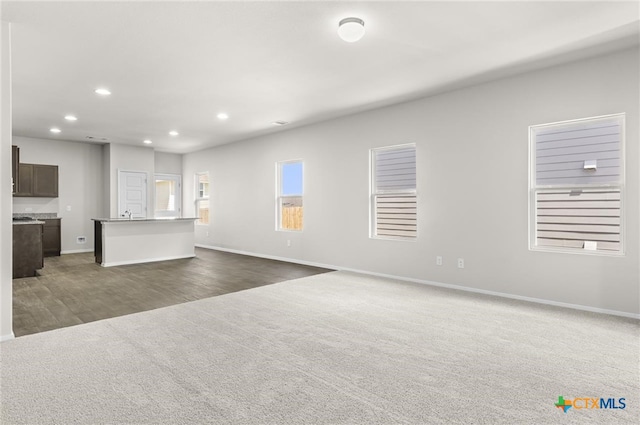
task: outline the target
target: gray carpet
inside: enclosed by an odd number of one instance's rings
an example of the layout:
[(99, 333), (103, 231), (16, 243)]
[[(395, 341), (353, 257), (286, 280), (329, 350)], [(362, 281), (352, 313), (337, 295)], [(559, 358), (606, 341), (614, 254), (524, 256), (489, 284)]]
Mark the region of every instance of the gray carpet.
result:
[[(640, 415), (640, 330), (639, 321), (538, 305), (341, 272), (333, 272), (118, 318), (22, 337), (0, 344), (2, 424), (492, 424), (635, 424)], [(626, 409), (571, 409), (565, 413), (553, 405), (561, 394), (566, 399), (577, 397), (626, 398)]]

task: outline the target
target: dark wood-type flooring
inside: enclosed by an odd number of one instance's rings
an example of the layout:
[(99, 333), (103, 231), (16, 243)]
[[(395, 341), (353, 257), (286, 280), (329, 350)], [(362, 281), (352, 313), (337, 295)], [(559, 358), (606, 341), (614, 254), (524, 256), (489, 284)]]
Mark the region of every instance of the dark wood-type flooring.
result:
[(326, 269), (211, 250), (196, 248), (196, 258), (104, 268), (95, 263), (93, 253), (73, 254), (45, 258), (45, 268), (39, 271), (39, 276), (13, 280), (13, 327), (15, 336), (20, 336), (173, 305), (331, 271)]

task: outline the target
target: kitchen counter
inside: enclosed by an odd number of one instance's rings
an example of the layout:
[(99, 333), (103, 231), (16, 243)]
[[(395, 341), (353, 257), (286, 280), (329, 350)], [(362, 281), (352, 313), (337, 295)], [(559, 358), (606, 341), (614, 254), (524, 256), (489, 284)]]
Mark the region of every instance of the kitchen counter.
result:
[(94, 218), (95, 261), (104, 267), (195, 257), (195, 246), (194, 223), (197, 218)]
[(160, 222), (183, 221), (189, 221), (198, 220), (195, 217), (191, 218), (179, 218), (169, 217), (167, 218), (130, 218), (132, 219), (126, 218), (93, 218), (92, 221), (107, 222), (119, 222), (117, 223), (124, 222)]
[(13, 225), (32, 225), (36, 224), (43, 225), (46, 223), (43, 221), (35, 220), (31, 220), (29, 221), (13, 221)]

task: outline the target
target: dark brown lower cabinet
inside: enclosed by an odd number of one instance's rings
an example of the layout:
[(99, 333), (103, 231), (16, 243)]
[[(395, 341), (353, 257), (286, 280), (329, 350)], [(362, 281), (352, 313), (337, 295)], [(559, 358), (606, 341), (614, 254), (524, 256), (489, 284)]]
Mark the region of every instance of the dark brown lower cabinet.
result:
[(45, 222), (43, 232), (43, 257), (60, 256), (61, 252), (61, 221), (60, 217), (55, 219), (47, 219), (41, 220)]
[(36, 276), (36, 270), (40, 269), (44, 266), (43, 253), (43, 224), (13, 224), (13, 278), (19, 278)]

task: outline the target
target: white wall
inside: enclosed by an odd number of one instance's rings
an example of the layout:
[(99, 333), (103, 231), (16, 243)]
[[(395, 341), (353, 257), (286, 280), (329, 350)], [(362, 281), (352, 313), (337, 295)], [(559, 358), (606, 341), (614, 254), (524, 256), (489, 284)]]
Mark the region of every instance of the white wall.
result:
[[(57, 165), (59, 174), (59, 198), (27, 198), (17, 197), (13, 198), (13, 213), (54, 213), (61, 218), (61, 244), (63, 253), (86, 251), (93, 251), (94, 246), (93, 223), (90, 219), (104, 216), (103, 200), (102, 149), (100, 145), (58, 140), (49, 140), (20, 137), (13, 137), (13, 144), (20, 147), (20, 162), (27, 163)], [(79, 236), (83, 236), (87, 239), (84, 244), (76, 242)]]
[(154, 152), (155, 166), (155, 173), (172, 174), (182, 175), (182, 154), (177, 154), (161, 152)]
[[(211, 172), (212, 198), (212, 224), (197, 227), (196, 241), (200, 244), (429, 281), (632, 314), (640, 313), (638, 283), (640, 279), (638, 139), (639, 69), (637, 48), (604, 56), (529, 73), (444, 94), (185, 155), (183, 159), (185, 215), (194, 214), (194, 172)], [(623, 257), (611, 257), (529, 251), (528, 247), (528, 125), (539, 124), (620, 112), (627, 112), (627, 169), (626, 218), (627, 254)], [(418, 159), (419, 236), (415, 243), (369, 239), (368, 225), (369, 148), (416, 142)], [(305, 162), (304, 232), (275, 232), (275, 161), (302, 158)], [(456, 269), (457, 257), (465, 258), (465, 269)], [(435, 255), (444, 256), (444, 266), (435, 266)]]
[(0, 188), (0, 313), (0, 341), (13, 338), (12, 321), (12, 202), (11, 142), (12, 129), (11, 124), (11, 64), (10, 45), (11, 27), (9, 23), (0, 21)]

